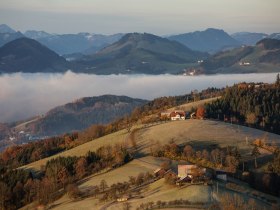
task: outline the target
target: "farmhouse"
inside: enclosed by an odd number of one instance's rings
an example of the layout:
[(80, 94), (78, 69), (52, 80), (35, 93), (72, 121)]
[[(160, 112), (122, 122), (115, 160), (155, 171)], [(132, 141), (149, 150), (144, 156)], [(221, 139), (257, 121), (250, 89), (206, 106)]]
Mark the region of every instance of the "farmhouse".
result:
[(186, 113), (182, 110), (175, 110), (173, 111), (167, 111), (161, 112), (160, 116), (163, 117), (165, 117), (169, 118), (174, 121), (175, 120), (185, 120), (186, 118)]
[(185, 112), (183, 111), (174, 111), (170, 113), (170, 116), (171, 120), (175, 121), (176, 120), (185, 120)]
[(117, 199), (118, 202), (123, 202), (128, 200), (129, 198), (129, 196), (125, 195), (125, 196), (118, 198)]

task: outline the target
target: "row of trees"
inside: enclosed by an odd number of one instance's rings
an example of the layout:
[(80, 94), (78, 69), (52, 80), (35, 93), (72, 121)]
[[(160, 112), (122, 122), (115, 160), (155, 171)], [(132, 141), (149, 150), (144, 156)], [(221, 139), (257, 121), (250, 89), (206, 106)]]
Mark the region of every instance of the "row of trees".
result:
[(202, 166), (212, 168), (223, 168), (230, 172), (235, 172), (241, 158), (240, 152), (237, 147), (218, 148), (214, 148), (211, 150), (204, 149), (202, 150), (198, 150), (194, 149), (191, 145), (180, 146), (174, 143), (175, 142), (170, 142), (170, 143), (162, 146), (158, 143), (154, 144), (156, 145), (151, 148), (151, 155), (157, 157), (166, 157), (172, 159), (182, 160), (186, 160), (193, 163), (196, 163)]

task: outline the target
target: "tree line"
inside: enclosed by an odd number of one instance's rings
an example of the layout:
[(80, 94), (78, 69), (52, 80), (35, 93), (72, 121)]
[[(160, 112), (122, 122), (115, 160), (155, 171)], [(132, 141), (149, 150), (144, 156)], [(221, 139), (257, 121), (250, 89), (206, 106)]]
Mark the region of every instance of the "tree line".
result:
[(197, 164), (204, 167), (211, 168), (218, 168), (227, 170), (229, 172), (234, 173), (239, 164), (241, 157), (240, 153), (238, 148), (229, 146), (225, 148), (214, 148), (210, 150), (205, 149), (201, 150), (197, 150), (188, 144), (184, 146), (177, 145), (177, 144), (171, 141), (171, 142), (162, 146), (158, 143), (154, 144), (151, 148), (151, 155), (157, 157), (166, 157), (172, 159), (181, 160), (185, 160), (189, 162)]

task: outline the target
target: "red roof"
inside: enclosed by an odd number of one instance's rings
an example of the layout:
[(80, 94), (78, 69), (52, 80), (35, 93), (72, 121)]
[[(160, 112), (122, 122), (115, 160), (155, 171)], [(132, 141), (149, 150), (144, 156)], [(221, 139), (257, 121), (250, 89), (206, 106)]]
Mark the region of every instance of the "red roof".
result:
[(183, 112), (173, 111), (172, 113), (171, 111), (170, 117), (176, 117), (179, 113), (180, 117), (185, 117), (185, 112)]

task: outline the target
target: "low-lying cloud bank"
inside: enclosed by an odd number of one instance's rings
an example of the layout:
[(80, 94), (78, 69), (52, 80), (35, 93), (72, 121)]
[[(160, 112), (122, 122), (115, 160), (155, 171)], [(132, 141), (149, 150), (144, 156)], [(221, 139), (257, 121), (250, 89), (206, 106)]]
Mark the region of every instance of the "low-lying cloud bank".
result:
[(8, 122), (25, 119), (37, 115), (43, 114), (53, 107), (70, 102), (82, 97), (91, 96), (96, 96), (105, 94), (124, 95), (136, 98), (151, 99), (162, 96), (178, 95), (188, 93), (193, 89), (201, 90), (210, 87), (222, 87), (243, 81), (262, 82), (274, 82), (277, 74), (246, 74), (202, 76), (192, 77), (168, 75), (106, 75), (108, 76), (100, 75), (76, 74), (70, 71), (63, 74), (45, 74), (41, 73), (31, 74), (18, 73), (12, 74), (5, 74), (0, 76), (0, 122)]

